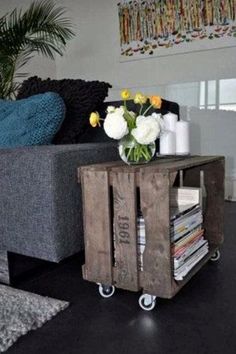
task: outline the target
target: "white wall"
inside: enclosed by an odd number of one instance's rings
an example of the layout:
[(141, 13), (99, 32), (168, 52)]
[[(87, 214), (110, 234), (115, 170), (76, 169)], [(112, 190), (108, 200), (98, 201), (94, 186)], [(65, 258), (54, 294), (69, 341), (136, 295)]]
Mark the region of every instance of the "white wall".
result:
[[(210, 80), (220, 82), (224, 79), (236, 78), (236, 67), (235, 63), (236, 53), (236, 47), (226, 48), (161, 57), (152, 58), (120, 63), (119, 58), (119, 27), (117, 9), (117, 0), (63, 0), (55, 2), (68, 8), (68, 15), (74, 22), (77, 35), (68, 45), (68, 49), (64, 56), (56, 58), (56, 66), (54, 62), (44, 61), (40, 58), (35, 59), (30, 68), (31, 74), (37, 74), (43, 77), (72, 78), (81, 78), (89, 80), (100, 80), (110, 82), (113, 86), (109, 95), (109, 99), (119, 99), (119, 90), (126, 87), (136, 90), (141, 89), (146, 93), (160, 93), (164, 98), (176, 101), (181, 104), (182, 117), (192, 122), (191, 153), (202, 154), (221, 154), (226, 156), (226, 175), (236, 179), (236, 140), (233, 135), (236, 130), (236, 112), (229, 112), (222, 110), (219, 104), (219, 95), (216, 93), (218, 105), (214, 111), (207, 109), (199, 110), (199, 88), (202, 81), (206, 83)], [(17, 0), (0, 1), (0, 13), (19, 5)], [(225, 91), (236, 95), (236, 91), (230, 87)], [(28, 4), (30, 0), (22, 0), (21, 4)]]
[(119, 27), (117, 9), (117, 0), (67, 0), (66, 5), (70, 11), (71, 16), (78, 27), (78, 36), (69, 47), (67, 55), (62, 58), (57, 60), (57, 73), (58, 77), (82, 77), (88, 79), (99, 79), (106, 80), (113, 85), (113, 92), (123, 87), (159, 86), (171, 83), (179, 83), (191, 81), (199, 81), (204, 79), (229, 78), (236, 76), (235, 58), (236, 56), (236, 47), (186, 54), (153, 58), (120, 63), (119, 60)]
[(185, 107), (181, 109), (182, 117), (192, 121), (191, 152), (198, 154), (220, 154), (226, 156), (226, 175), (236, 177), (236, 140), (233, 135), (236, 130), (236, 112), (228, 112), (220, 109), (219, 104), (215, 111), (206, 109), (199, 111), (199, 86), (201, 81), (214, 80), (218, 82), (222, 79), (236, 78), (236, 67), (235, 63), (236, 53), (236, 47), (226, 48), (161, 57), (157, 57), (127, 62), (119, 62), (119, 27), (117, 9), (117, 0), (67, 0), (66, 5), (70, 11), (70, 15), (78, 29), (78, 36), (70, 43), (66, 55), (62, 58), (57, 58), (57, 77), (83, 78), (89, 80), (97, 79), (109, 82), (113, 85), (109, 95), (109, 99), (119, 99), (119, 90), (126, 87), (136, 90), (140, 89), (147, 93), (160, 93), (164, 97), (178, 102)]

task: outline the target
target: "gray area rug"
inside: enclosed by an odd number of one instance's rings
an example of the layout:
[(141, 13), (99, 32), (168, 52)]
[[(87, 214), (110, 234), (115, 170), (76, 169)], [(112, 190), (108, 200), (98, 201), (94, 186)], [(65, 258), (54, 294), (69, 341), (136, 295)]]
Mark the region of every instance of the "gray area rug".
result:
[(0, 352), (4, 352), (21, 336), (25, 334), (29, 331), (40, 327), (58, 313), (68, 307), (69, 303), (51, 298), (45, 297), (9, 287), (4, 285), (0, 285)]

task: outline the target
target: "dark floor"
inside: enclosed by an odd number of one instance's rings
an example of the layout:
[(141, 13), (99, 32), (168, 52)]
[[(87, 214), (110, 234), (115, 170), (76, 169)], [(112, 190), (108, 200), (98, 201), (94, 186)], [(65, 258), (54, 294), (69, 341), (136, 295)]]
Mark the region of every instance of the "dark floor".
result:
[(23, 278), (19, 277), (15, 279), (15, 286), (29, 291), (69, 301), (71, 306), (39, 329), (20, 338), (7, 352), (21, 354), (91, 354), (95, 353), (108, 354), (132, 353), (139, 354), (236, 354), (236, 240), (235, 236), (236, 220), (236, 203), (226, 202), (225, 229), (225, 242), (221, 250), (221, 258), (217, 264), (209, 262), (201, 270), (172, 300), (159, 300), (155, 309), (151, 312), (142, 311), (138, 305), (139, 294), (118, 289), (112, 298), (107, 299), (101, 298), (96, 285), (82, 280), (81, 275), (81, 261), (80, 257), (74, 257), (57, 266), (48, 265), (41, 271)]

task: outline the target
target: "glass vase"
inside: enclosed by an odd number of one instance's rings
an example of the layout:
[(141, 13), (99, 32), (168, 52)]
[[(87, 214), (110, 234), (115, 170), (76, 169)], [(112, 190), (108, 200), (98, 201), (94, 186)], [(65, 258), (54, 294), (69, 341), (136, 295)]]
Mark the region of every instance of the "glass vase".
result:
[(121, 158), (125, 163), (130, 165), (137, 164), (142, 164), (147, 163), (151, 160), (154, 155), (156, 150), (156, 146), (155, 142), (146, 145), (142, 144), (139, 144), (132, 135), (127, 135), (119, 141), (119, 154)]

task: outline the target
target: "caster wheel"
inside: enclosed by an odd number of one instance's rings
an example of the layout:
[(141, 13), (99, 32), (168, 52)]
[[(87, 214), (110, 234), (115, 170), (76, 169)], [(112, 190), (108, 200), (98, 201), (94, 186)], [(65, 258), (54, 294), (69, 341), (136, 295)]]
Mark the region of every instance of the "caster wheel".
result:
[(156, 296), (151, 295), (147, 294), (144, 294), (139, 297), (139, 304), (142, 309), (146, 311), (150, 311), (153, 310), (156, 304)]
[(107, 298), (111, 297), (114, 293), (115, 292), (115, 288), (112, 284), (111, 286), (109, 285), (98, 284), (99, 286), (99, 292), (102, 297)]
[(212, 262), (218, 261), (220, 257), (220, 252), (218, 249), (212, 256), (210, 259)]

